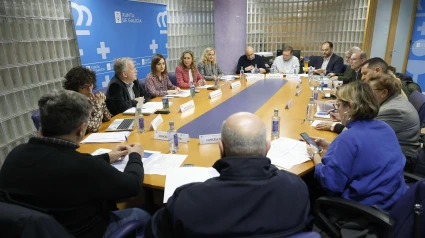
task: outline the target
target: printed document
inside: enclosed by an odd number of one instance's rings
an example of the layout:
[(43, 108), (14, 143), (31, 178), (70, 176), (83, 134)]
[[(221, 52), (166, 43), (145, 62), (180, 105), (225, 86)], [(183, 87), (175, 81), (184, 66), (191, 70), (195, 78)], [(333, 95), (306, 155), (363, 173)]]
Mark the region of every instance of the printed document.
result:
[(182, 91), (178, 94), (170, 94), (165, 96), (170, 97), (172, 98), (173, 97), (185, 98), (190, 96), (190, 90), (180, 90)]
[(126, 136), (127, 138), (131, 132), (129, 131), (123, 131), (121, 132), (113, 132), (97, 133), (93, 133), (91, 134), (86, 138), (82, 141), (80, 142), (81, 144), (88, 143), (111, 143), (118, 142), (116, 143), (122, 142), (126, 140)]
[(307, 150), (306, 143), (301, 141), (288, 138), (281, 137), (281, 138), (271, 141), (271, 147), (266, 157), (270, 158), (272, 164), (289, 170), (292, 166), (303, 163), (310, 160)]

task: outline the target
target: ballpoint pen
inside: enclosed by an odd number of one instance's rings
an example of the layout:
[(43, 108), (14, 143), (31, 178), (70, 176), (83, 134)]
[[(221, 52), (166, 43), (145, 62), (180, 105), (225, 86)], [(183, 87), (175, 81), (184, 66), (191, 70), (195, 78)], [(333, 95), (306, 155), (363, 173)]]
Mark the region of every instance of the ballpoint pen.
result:
[(125, 136), (125, 140), (128, 145), (129, 145), (128, 138), (129, 137)]
[(329, 112), (328, 113), (329, 116), (330, 112), (334, 113), (337, 109), (336, 110), (335, 104), (332, 104), (334, 109)]

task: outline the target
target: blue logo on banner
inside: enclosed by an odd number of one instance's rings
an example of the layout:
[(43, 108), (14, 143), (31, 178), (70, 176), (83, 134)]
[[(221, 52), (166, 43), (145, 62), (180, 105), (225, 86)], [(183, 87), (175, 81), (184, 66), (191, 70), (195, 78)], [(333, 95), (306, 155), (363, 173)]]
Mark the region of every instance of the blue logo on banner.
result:
[(413, 80), (418, 83), (423, 90), (425, 90), (425, 29), (425, 0), (419, 0), (418, 4), (414, 26), (412, 36), (412, 41), (410, 49), (406, 71), (407, 74), (412, 76)]
[(80, 55), (83, 66), (95, 71), (97, 75), (97, 87), (107, 87), (110, 80), (114, 75), (113, 66), (114, 59), (121, 57), (128, 57), (132, 58), (138, 71), (138, 78), (144, 78), (150, 71), (151, 62), (152, 56), (159, 53), (168, 59), (167, 48), (167, 18), (166, 5), (128, 1), (106, 0), (92, 1), (94, 0), (72, 0), (71, 3)]

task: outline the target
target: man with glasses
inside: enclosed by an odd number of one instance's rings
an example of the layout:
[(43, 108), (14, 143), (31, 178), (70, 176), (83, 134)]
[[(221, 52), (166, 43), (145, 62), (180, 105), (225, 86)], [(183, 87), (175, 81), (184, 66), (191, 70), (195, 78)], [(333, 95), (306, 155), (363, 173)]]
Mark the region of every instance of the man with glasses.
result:
[(273, 63), (273, 64), (277, 69), (279, 73), (294, 73), (294, 69), (295, 70), (299, 71), (299, 65), (300, 67), (299, 59), (295, 56), (293, 56), (293, 48), (289, 46), (283, 50), (283, 51), (282, 55), (277, 57), (276, 58)]
[(251, 72), (255, 67), (256, 64), (258, 69), (259, 69), (259, 73), (266, 73), (266, 68), (263, 57), (254, 53), (254, 49), (250, 46), (248, 46), (245, 51), (245, 55), (243, 55), (239, 58), (238, 65), (236, 70), (236, 74), (240, 73), (241, 68), (243, 68), (244, 72), (246, 72), (251, 73)]
[(144, 87), (141, 86), (137, 79), (137, 70), (132, 59), (130, 58), (117, 58), (114, 63), (114, 67), (115, 75), (109, 83), (108, 88), (106, 95), (106, 104), (108, 108), (112, 115), (115, 115), (123, 112), (132, 107), (134, 107), (138, 104), (137, 98), (144, 97), (145, 102), (151, 100), (151, 96)]
[(354, 52), (359, 51), (361, 51), (362, 50), (358, 47), (353, 47), (351, 48), (345, 52), (345, 58), (348, 65), (346, 67), (345, 71), (342, 73), (330, 73), (327, 75), (331, 77), (331, 80), (336, 80), (345, 82), (350, 81), (352, 80), (349, 80), (353, 77), (354, 73), (351, 67), (350, 62), (351, 56)]

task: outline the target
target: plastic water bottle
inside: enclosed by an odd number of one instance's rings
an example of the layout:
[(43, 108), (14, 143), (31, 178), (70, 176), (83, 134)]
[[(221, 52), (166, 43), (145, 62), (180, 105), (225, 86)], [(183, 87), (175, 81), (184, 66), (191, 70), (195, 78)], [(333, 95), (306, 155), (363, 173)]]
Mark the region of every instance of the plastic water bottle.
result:
[(319, 81), (319, 85), (320, 89), (319, 88), (321, 95), (323, 93), (324, 83), (323, 76), (321, 73)]
[(311, 124), (314, 120), (314, 116), (316, 112), (317, 105), (313, 98), (314, 97), (310, 97), (310, 98), (307, 108), (307, 119)]
[(193, 82), (191, 82), (190, 85), (190, 92), (191, 98), (194, 98), (196, 93), (195, 90), (195, 86)]
[(142, 113), (142, 109), (137, 107), (136, 109), (135, 118), (135, 123), (137, 128), (137, 132), (138, 134), (142, 134), (144, 131), (144, 117)]
[(168, 141), (169, 145), (170, 153), (176, 153), (178, 150), (178, 137), (177, 132), (174, 128), (174, 122), (170, 120), (169, 125), (170, 128), (167, 133), (168, 135)]
[(259, 72), (259, 68), (258, 70), (257, 64), (255, 64), (254, 71), (255, 74), (258, 74)]
[(169, 111), (169, 101), (168, 97), (164, 96), (162, 99), (163, 106), (163, 110), (165, 111)]
[(318, 100), (318, 91), (317, 86), (314, 86), (313, 93), (313, 99), (316, 103)]
[(293, 70), (293, 71), (296, 77), (297, 75), (298, 77), (298, 73), (299, 69), (295, 64)]
[(280, 117), (278, 115), (278, 109), (274, 109), (274, 116), (272, 118), (272, 135), (273, 139), (277, 139), (279, 138), (280, 128)]
[(274, 73), (274, 68), (273, 65), (270, 69), (270, 74), (274, 74), (275, 72)]
[(308, 74), (309, 85), (310, 87), (315, 85), (312, 84), (314, 83), (313, 68), (314, 67), (310, 66)]
[(244, 71), (243, 67), (241, 67), (240, 72), (240, 79), (243, 80), (244, 78)]

